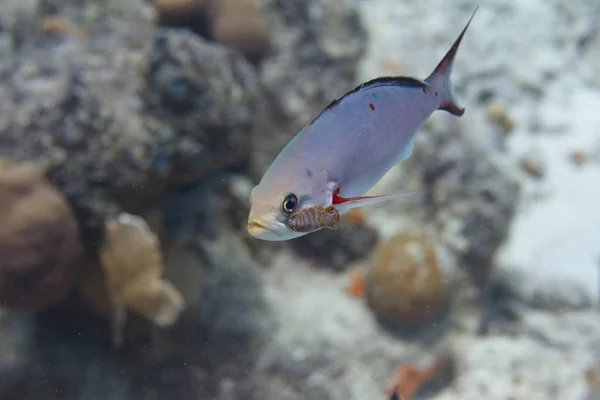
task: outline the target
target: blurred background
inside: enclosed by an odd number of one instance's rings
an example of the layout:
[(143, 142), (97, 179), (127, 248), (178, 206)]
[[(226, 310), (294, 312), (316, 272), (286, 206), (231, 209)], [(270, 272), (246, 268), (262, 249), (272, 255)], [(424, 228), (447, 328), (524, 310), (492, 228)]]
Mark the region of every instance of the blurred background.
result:
[(600, 400), (600, 201), (600, 2), (591, 0), (497, 0), (482, 2), (458, 52), (452, 76), (464, 117), (436, 111), (417, 134), (413, 157), (394, 169), (371, 191), (377, 193), (418, 192), (396, 201), (360, 209), (345, 215), (338, 231), (322, 231), (287, 242), (266, 242), (251, 238), (246, 231), (250, 191), (285, 144), (327, 104), (366, 80), (385, 75), (427, 76), (451, 46), (477, 5), (476, 1), (337, 0), (0, 0), (0, 400), (54, 399), (377, 400), (398, 399), (477, 400)]

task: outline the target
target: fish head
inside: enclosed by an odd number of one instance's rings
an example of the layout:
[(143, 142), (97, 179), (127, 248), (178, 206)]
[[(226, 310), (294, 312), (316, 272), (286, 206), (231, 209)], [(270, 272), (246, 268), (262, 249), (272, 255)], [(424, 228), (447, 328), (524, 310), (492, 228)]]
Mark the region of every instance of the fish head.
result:
[(250, 203), (251, 207), (248, 219), (247, 229), (250, 235), (258, 239), (269, 241), (283, 241), (293, 239), (304, 235), (307, 233), (294, 231), (288, 226), (288, 222), (291, 217), (302, 209), (301, 200), (308, 197), (300, 191), (289, 188), (284, 189), (270, 185), (265, 185), (259, 184), (252, 189), (250, 196)]
[(263, 177), (260, 183), (252, 189), (250, 196), (250, 210), (247, 228), (250, 235), (256, 238), (269, 241), (282, 241), (297, 238), (305, 235), (310, 232), (302, 232), (292, 229), (291, 219), (297, 215), (316, 206), (327, 207), (331, 205), (332, 199), (332, 189), (324, 172), (318, 172), (318, 167), (306, 163), (303, 157), (301, 162), (288, 162), (280, 164), (274, 164)]

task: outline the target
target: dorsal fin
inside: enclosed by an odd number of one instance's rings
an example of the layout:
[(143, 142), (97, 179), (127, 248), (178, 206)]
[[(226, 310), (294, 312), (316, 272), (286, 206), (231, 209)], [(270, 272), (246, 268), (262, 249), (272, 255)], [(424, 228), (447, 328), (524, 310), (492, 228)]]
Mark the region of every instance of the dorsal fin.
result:
[(313, 124), (323, 113), (331, 109), (340, 103), (345, 98), (360, 91), (382, 86), (390, 86), (424, 88), (430, 85), (426, 82), (418, 78), (403, 76), (396, 76), (394, 77), (381, 77), (370, 80), (358, 86), (332, 102), (326, 107), (310, 122), (309, 126)]

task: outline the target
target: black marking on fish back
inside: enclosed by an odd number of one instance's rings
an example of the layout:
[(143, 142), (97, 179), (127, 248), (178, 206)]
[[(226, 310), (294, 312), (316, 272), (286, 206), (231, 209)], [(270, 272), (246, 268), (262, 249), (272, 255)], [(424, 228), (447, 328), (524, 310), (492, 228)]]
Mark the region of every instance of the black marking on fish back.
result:
[(309, 126), (313, 124), (322, 114), (336, 106), (345, 98), (360, 91), (377, 87), (384, 86), (410, 87), (417, 88), (427, 88), (430, 84), (418, 78), (403, 76), (396, 76), (394, 77), (379, 77), (363, 83), (332, 102), (326, 107), (310, 122)]

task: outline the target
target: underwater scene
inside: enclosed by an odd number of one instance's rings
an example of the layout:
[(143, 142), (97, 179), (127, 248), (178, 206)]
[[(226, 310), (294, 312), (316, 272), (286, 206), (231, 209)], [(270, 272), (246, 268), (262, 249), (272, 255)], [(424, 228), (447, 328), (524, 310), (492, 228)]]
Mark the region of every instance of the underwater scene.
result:
[(0, 400), (600, 400), (600, 0), (583, 0), (0, 0)]

